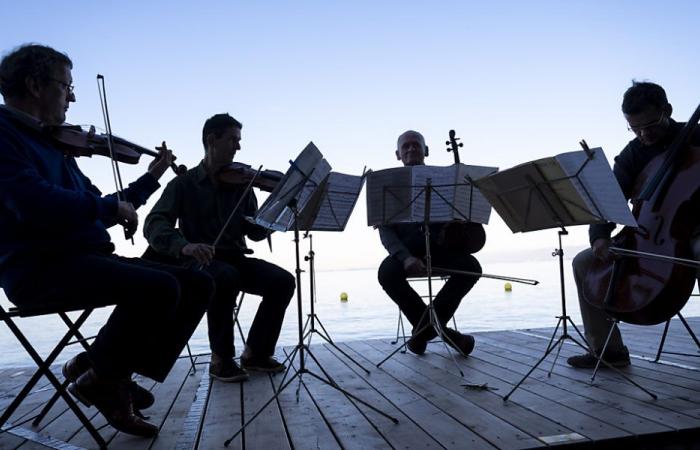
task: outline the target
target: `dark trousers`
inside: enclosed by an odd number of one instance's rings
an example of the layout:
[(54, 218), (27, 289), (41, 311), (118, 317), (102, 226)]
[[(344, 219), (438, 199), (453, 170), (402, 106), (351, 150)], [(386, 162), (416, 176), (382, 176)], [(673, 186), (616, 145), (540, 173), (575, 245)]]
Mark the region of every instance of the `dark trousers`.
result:
[(213, 281), (207, 273), (138, 259), (98, 253), (77, 253), (58, 257), (45, 258), (28, 271), (28, 278), (7, 294), (10, 300), (17, 305), (48, 302), (85, 307), (115, 304), (114, 310), (90, 347), (89, 356), (98, 374), (109, 377), (124, 377), (136, 372), (160, 382), (164, 380), (202, 318), (214, 289)]
[[(424, 316), (427, 306), (421, 297), (410, 285), (407, 279), (408, 277), (403, 267), (403, 262), (389, 255), (381, 264), (378, 273), (378, 281), (391, 299), (395, 302), (417, 331), (424, 326), (428, 318)], [(463, 298), (471, 289), (477, 281), (477, 277), (462, 275), (450, 275), (449, 279), (435, 296), (433, 300), (436, 314), (443, 327), (454, 314)], [(475, 257), (469, 254), (452, 252), (436, 249), (432, 253), (432, 265), (437, 267), (481, 273), (481, 267)], [(429, 335), (434, 336), (433, 330), (427, 330)], [(425, 322), (420, 322), (422, 317)]]
[(234, 333), (233, 313), (237, 296), (240, 291), (263, 297), (250, 328), (246, 343), (255, 357), (264, 357), (273, 355), (283, 322), (286, 310), (295, 290), (295, 279), (290, 273), (275, 265), (265, 261), (236, 254), (227, 254), (222, 251), (217, 251), (214, 261), (204, 269), (215, 279), (216, 291), (207, 314), (211, 351), (224, 358), (234, 357)]

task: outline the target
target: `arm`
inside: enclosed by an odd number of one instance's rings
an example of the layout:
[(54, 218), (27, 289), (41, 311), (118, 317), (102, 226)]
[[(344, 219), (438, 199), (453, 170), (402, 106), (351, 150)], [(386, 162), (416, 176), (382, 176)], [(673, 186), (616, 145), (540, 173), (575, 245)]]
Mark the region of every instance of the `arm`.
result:
[(384, 225), (379, 227), (380, 240), (385, 248), (391, 256), (402, 262), (403, 262), (408, 258), (412, 256), (408, 249), (400, 239), (394, 228), (388, 225)]
[(50, 182), (36, 169), (38, 165), (21, 146), (20, 142), (11, 138), (9, 133), (0, 133), (0, 205), (16, 218), (18, 222), (41, 228), (67, 228), (78, 225), (91, 223), (98, 219), (105, 221), (113, 220), (117, 213), (117, 200), (112, 198), (103, 198), (96, 192), (67, 189)]
[(156, 203), (146, 219), (144, 225), (144, 235), (153, 249), (160, 253), (176, 258), (180, 257), (182, 249), (189, 243), (175, 227), (177, 221), (181, 213), (182, 196), (180, 191), (179, 180), (177, 177), (169, 183), (164, 190), (162, 195)]

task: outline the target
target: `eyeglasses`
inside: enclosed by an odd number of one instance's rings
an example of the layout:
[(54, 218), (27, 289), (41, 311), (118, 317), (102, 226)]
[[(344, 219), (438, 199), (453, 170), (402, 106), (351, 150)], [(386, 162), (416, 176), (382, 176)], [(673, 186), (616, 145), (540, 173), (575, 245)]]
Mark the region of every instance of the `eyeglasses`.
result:
[(74, 92), (74, 86), (71, 84), (69, 84), (61, 80), (53, 78), (49, 78), (49, 80), (56, 82), (63, 86), (68, 92), (68, 93), (73, 94)]
[(657, 126), (661, 125), (666, 117), (666, 116), (663, 112), (658, 120), (647, 124), (636, 126), (632, 126), (628, 124), (627, 129), (631, 132), (637, 134), (641, 132)]

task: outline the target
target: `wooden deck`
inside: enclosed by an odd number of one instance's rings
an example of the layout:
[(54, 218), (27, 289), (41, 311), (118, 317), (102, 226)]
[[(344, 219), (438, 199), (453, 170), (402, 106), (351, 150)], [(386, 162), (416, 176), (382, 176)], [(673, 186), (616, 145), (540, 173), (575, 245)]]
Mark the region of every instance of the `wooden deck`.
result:
[[(372, 372), (369, 376), (314, 336), (311, 349), (326, 370), (343, 388), (400, 420), (397, 425), (366, 407), (350, 402), (342, 393), (306, 374), (296, 399), (297, 379), (278, 396), (229, 448), (273, 449), (280, 448), (405, 448), (516, 449), (556, 447), (627, 448), (662, 448), (683, 443), (682, 448), (700, 448), (700, 358), (664, 354), (662, 364), (652, 363), (663, 327), (635, 327), (623, 325), (623, 333), (633, 356), (633, 365), (624, 372), (659, 396), (655, 401), (608, 370), (602, 371), (592, 386), (589, 371), (570, 369), (564, 359), (580, 351), (573, 343), (564, 345), (551, 377), (546, 377), (553, 358), (548, 358), (506, 403), (501, 399), (541, 356), (553, 329), (476, 333), (476, 348), (471, 357), (456, 359), (464, 374), (463, 379), (442, 344), (432, 343), (423, 357), (398, 353), (378, 370), (373, 366), (395, 347), (383, 339), (338, 344)], [(94, 409), (85, 409), (113, 449), (158, 449), (223, 448), (223, 442), (271, 397), (282, 376), (255, 375), (245, 384), (226, 384), (208, 380), (206, 357), (199, 357), (196, 374), (191, 373), (188, 359), (181, 359), (164, 384), (141, 382), (152, 389), (158, 401), (146, 414), (162, 428), (157, 440), (145, 440), (115, 432)], [(0, 434), (0, 449), (95, 448), (95, 444), (60, 401), (38, 428), (27, 423)], [(5, 407), (30, 374), (29, 369), (0, 370), (0, 407)], [(11, 420), (18, 425), (32, 416), (53, 393), (45, 384), (34, 391)], [(680, 322), (673, 321), (665, 350), (700, 354)], [(466, 389), (463, 384), (487, 384), (488, 390)], [(700, 331), (700, 318), (688, 320), (693, 328)], [(323, 374), (311, 360), (307, 367), (315, 373)]]

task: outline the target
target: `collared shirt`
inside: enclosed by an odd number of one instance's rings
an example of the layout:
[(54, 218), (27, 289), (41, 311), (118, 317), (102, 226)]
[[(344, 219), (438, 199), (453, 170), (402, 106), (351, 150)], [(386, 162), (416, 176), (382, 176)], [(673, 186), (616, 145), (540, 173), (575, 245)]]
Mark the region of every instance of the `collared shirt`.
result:
[[(670, 118), (669, 131), (666, 136), (654, 145), (648, 146), (643, 145), (637, 137), (629, 142), (619, 155), (615, 157), (613, 171), (616, 178), (626, 199), (629, 200), (635, 194), (634, 189), (637, 178), (652, 159), (666, 151), (672, 143), (685, 124), (676, 122)], [(592, 224), (589, 229), (589, 240), (591, 244), (598, 238), (610, 238), (612, 232), (616, 227), (615, 223)], [(700, 133), (695, 133), (692, 141), (697, 145), (700, 141)]]
[[(175, 178), (166, 187), (162, 195), (146, 219), (144, 226), (144, 235), (155, 252), (177, 258), (181, 256), (181, 249), (189, 243), (213, 244), (243, 193), (245, 186), (231, 186), (215, 183), (210, 179), (203, 160), (198, 166)], [(245, 236), (257, 241), (267, 237), (267, 230), (248, 221), (245, 217), (254, 215), (257, 210), (257, 200), (251, 189), (226, 229), (216, 248), (242, 252), (246, 249)]]

